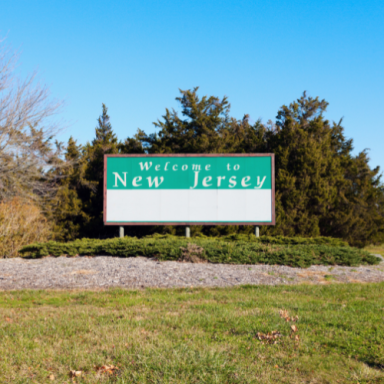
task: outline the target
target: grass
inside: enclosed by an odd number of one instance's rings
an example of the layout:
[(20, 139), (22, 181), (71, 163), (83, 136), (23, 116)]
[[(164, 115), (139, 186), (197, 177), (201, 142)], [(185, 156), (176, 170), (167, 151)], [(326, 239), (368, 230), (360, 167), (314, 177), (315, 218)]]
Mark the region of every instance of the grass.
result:
[(371, 245), (367, 247), (364, 248), (367, 252), (375, 254), (379, 254), (384, 257), (384, 244), (380, 244), (382, 245)]
[[(220, 289), (182, 289), (126, 291), (117, 289), (97, 292), (55, 291), (17, 291), (0, 293), (0, 383), (7, 383), (175, 383), (384, 383), (384, 332), (383, 321), (384, 309), (383, 284), (335, 284), (324, 286), (248, 286)], [(276, 345), (258, 339), (272, 331), (279, 331), (282, 336), (276, 339)], [(284, 309), (293, 317), (298, 316), (298, 322), (286, 321), (278, 312)], [(116, 365), (119, 370), (99, 371), (95, 367)], [(81, 376), (74, 378), (69, 377), (70, 370), (82, 371)], [(298, 328), (297, 332), (292, 331), (293, 324)]]
[(178, 260), (183, 259), (188, 261), (236, 264), (256, 264), (285, 265), (295, 267), (308, 267), (312, 265), (341, 265), (350, 266), (378, 264), (380, 260), (366, 251), (348, 246), (339, 239), (325, 238), (295, 238), (273, 237), (249, 237), (236, 235), (223, 238), (195, 238), (189, 239), (172, 236), (158, 236), (140, 239), (127, 237), (103, 240), (95, 239), (84, 239), (66, 243), (51, 242), (31, 244), (22, 248), (19, 252), (28, 257), (41, 257), (51, 255), (55, 256), (68, 255), (73, 256), (78, 255), (109, 255), (125, 257), (144, 256), (155, 257), (161, 260)]

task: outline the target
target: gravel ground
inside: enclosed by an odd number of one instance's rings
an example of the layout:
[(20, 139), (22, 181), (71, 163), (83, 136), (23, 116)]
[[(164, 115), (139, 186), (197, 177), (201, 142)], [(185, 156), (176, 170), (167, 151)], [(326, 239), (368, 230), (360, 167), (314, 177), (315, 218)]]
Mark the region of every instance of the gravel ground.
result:
[(304, 283), (315, 284), (328, 284), (336, 282), (353, 283), (379, 282), (384, 281), (384, 262), (376, 266), (348, 267), (337, 267), (315, 266), (305, 269), (282, 266), (258, 265), (197, 264), (168, 261), (162, 262), (142, 257), (123, 258), (107, 256), (88, 257), (48, 257), (40, 259), (0, 259), (0, 290), (35, 289), (93, 289), (113, 287), (138, 288), (153, 287), (220, 287), (247, 284), (263, 285), (296, 284)]

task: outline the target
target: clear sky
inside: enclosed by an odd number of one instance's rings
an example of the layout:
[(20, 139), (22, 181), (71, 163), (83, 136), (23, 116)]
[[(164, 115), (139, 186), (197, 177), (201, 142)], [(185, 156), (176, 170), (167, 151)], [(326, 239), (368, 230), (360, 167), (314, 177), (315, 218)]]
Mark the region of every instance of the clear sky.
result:
[(155, 132), (152, 123), (163, 115), (166, 107), (177, 108), (178, 88), (185, 89), (200, 85), (200, 95), (228, 96), (233, 117), (240, 118), (247, 112), (253, 121), (261, 118), (264, 122), (275, 118), (278, 108), (298, 98), (304, 90), (329, 102), (327, 118), (338, 121), (343, 116), (346, 136), (354, 139), (356, 152), (370, 147), (371, 166), (379, 165), (384, 169), (384, 123), (380, 117), (384, 107), (384, 0), (376, 0), (271, 1), (265, 0), (208, 1), (86, 0), (50, 1), (46, 0), (0, 0), (0, 36), (7, 36), (7, 43), (21, 52), (20, 70), (23, 76), (37, 69), (40, 77), (51, 89), (53, 97), (65, 100), (66, 105), (61, 115), (70, 125), (62, 136), (63, 141), (71, 135), (81, 143), (92, 140), (97, 119), (101, 112), (101, 103), (105, 103), (109, 109), (113, 128), (120, 140), (133, 135), (139, 127), (147, 132)]

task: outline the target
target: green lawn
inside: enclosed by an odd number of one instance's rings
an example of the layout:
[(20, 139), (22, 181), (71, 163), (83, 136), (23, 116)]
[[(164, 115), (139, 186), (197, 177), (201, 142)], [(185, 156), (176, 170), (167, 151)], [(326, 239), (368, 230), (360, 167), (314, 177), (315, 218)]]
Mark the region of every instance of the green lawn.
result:
[[(0, 383), (210, 383), (384, 383), (384, 284), (331, 284), (326, 286), (249, 286), (223, 289), (121, 290), (111, 290), (95, 292), (57, 291), (17, 291), (0, 293)], [(281, 332), (275, 345), (258, 339), (272, 331)], [(113, 365), (119, 369), (101, 370), (94, 367)], [(79, 377), (70, 378), (70, 370), (82, 371)], [(299, 318), (294, 322), (283, 319), (287, 316)], [(278, 313), (282, 310), (289, 311), (283, 316)]]

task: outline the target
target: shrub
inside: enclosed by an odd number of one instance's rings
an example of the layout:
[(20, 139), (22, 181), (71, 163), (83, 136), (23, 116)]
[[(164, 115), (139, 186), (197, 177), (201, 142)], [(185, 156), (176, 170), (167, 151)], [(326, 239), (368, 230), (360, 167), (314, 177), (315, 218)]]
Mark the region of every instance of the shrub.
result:
[[(242, 241), (255, 243), (270, 244), (293, 245), (319, 245), (342, 246), (348, 246), (347, 242), (341, 239), (329, 237), (311, 237), (307, 238), (301, 237), (270, 236), (265, 236), (257, 237), (252, 234), (251, 235), (237, 234), (233, 234), (225, 236), (218, 238), (224, 241)], [(200, 234), (199, 238), (212, 239), (212, 237), (207, 237)], [(159, 237), (154, 235), (151, 237)], [(166, 238), (171, 236), (163, 236)]]
[(178, 260), (180, 261), (196, 263), (205, 263), (208, 261), (200, 256), (204, 253), (204, 249), (196, 244), (188, 243), (187, 248), (181, 247), (180, 248), (182, 252), (181, 258)]
[(18, 198), (14, 198), (10, 201), (0, 203), (0, 257), (14, 257), (19, 256), (17, 250), (24, 245), (34, 242), (42, 242), (48, 240), (50, 233), (50, 227), (46, 219), (39, 208), (31, 202), (26, 202)]
[[(55, 256), (67, 255), (71, 256), (80, 255), (108, 255), (124, 257), (131, 257), (140, 256), (155, 257), (160, 260), (184, 260), (187, 250), (192, 250), (195, 257), (197, 249), (199, 262), (208, 261), (214, 263), (243, 264), (276, 264), (297, 267), (308, 267), (312, 265), (339, 265), (356, 266), (362, 264), (379, 264), (379, 259), (362, 250), (344, 245), (338, 246), (321, 243), (317, 244), (314, 239), (306, 239), (295, 244), (289, 244), (290, 240), (286, 238), (286, 244), (273, 243), (265, 243), (265, 239), (245, 241), (240, 241), (206, 238), (196, 238), (190, 239), (172, 236), (158, 236), (139, 239), (128, 237), (103, 240), (95, 239), (82, 239), (67, 243), (60, 243), (52, 241), (44, 243), (36, 243), (23, 247), (19, 252), (30, 257)], [(283, 243), (284, 238), (280, 238), (279, 242)]]

